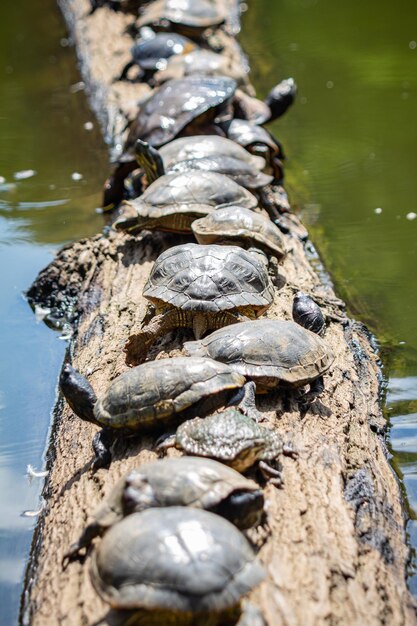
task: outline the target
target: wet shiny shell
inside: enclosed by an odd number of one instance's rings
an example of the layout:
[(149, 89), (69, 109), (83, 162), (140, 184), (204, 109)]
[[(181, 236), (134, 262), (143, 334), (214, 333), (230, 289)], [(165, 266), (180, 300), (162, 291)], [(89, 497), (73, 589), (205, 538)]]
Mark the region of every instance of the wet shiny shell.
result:
[(162, 19), (170, 22), (175, 25), (183, 25), (191, 28), (202, 29), (221, 24), (225, 21), (225, 13), (219, 9), (218, 4), (209, 0), (156, 0), (149, 6), (144, 14), (137, 22), (138, 27), (155, 23)]
[(246, 162), (229, 156), (217, 155), (200, 158), (195, 158), (180, 162), (173, 165), (167, 170), (167, 173), (178, 173), (192, 171), (199, 171), (214, 172), (226, 175), (243, 187), (250, 189), (258, 189), (263, 187), (272, 182), (273, 177), (263, 173)]
[(262, 127), (248, 121), (239, 119), (233, 119), (229, 125), (227, 131), (228, 138), (244, 147), (249, 149), (252, 145), (257, 143), (265, 145), (270, 150), (271, 156), (275, 155), (280, 156), (280, 146), (275, 141), (268, 131)]
[(164, 175), (151, 184), (139, 198), (125, 203), (126, 213), (132, 217), (136, 211), (138, 228), (157, 229), (180, 232), (191, 232), (191, 223), (197, 218), (206, 215), (216, 209), (238, 204), (249, 209), (257, 207), (257, 200), (255, 196), (225, 175), (209, 172), (200, 172), (196, 171), (179, 174)]
[(157, 84), (160, 84), (168, 80), (180, 78), (196, 74), (210, 76), (221, 75), (233, 78), (239, 85), (247, 82), (247, 75), (241, 63), (233, 62), (230, 57), (207, 50), (195, 50), (180, 57), (172, 57), (166, 65), (166, 69), (157, 72), (154, 77)]
[(203, 418), (195, 418), (187, 421), (180, 425), (176, 432), (177, 445), (188, 454), (210, 457), (229, 464), (239, 471), (244, 471), (253, 465), (258, 460), (273, 460), (282, 452), (283, 447), (282, 440), (276, 432), (257, 423), (251, 418), (244, 415), (235, 409), (231, 408), (220, 413)]
[(265, 166), (265, 159), (251, 154), (238, 144), (231, 140), (223, 137), (212, 135), (201, 135), (189, 137), (179, 138), (160, 148), (160, 152), (165, 168), (169, 168), (182, 161), (220, 155), (231, 157), (245, 162), (261, 171)]
[(233, 79), (225, 77), (191, 76), (181, 79), (169, 81), (160, 87), (141, 107), (138, 115), (130, 130), (126, 144), (128, 148), (139, 138), (157, 147), (162, 145), (172, 140), (192, 121), (211, 110), (213, 119), (217, 114), (219, 107), (226, 104), (232, 99), (235, 92), (236, 83)]
[(281, 381), (295, 385), (307, 384), (324, 373), (331, 365), (334, 359), (330, 350), (321, 338), (292, 321), (272, 320), (251, 321), (225, 327), (198, 341), (186, 342), (184, 346), (186, 353), (195, 356), (207, 356), (227, 364), (239, 373), (252, 379), (266, 387), (274, 387)]
[(156, 33), (155, 36), (138, 40), (132, 48), (131, 51), (134, 61), (144, 70), (162, 70), (166, 68), (168, 63), (168, 59), (174, 55), (184, 55), (195, 49), (196, 45), (189, 39), (178, 34), (172, 33)]
[(198, 242), (202, 244), (211, 244), (223, 239), (228, 240), (245, 241), (246, 247), (257, 246), (266, 252), (271, 253), (281, 259), (285, 254), (285, 248), (280, 231), (269, 219), (260, 214), (250, 210), (236, 206), (218, 210), (192, 223), (192, 230)]
[[(97, 510), (93, 518), (104, 528), (109, 527), (119, 521), (127, 514), (140, 511), (150, 507), (187, 506), (209, 510), (215, 507), (235, 492), (245, 493), (258, 492), (260, 488), (254, 481), (247, 479), (233, 469), (210, 459), (187, 457), (167, 458), (144, 464), (119, 480), (104, 503)], [(141, 503), (138, 508), (126, 510), (124, 503), (124, 494), (127, 487), (135, 492), (135, 499), (140, 499)]]
[(224, 390), (242, 387), (245, 379), (225, 365), (211, 360), (198, 358), (176, 357), (142, 364), (122, 374), (111, 383), (107, 391), (95, 404), (94, 414), (100, 425), (137, 431), (155, 426), (166, 421), (172, 421), (176, 415), (204, 398)]
[(221, 611), (232, 607), (238, 603), (240, 598), (264, 578), (264, 570), (258, 562), (246, 538), (231, 523), (212, 513), (184, 507), (169, 507), (149, 510), (129, 516), (113, 527), (104, 537), (93, 556), (91, 571), (92, 581), (96, 590), (105, 601), (117, 608), (143, 608), (151, 610), (166, 609), (180, 612), (206, 612)]
[(156, 261), (143, 291), (143, 295), (154, 303), (166, 303), (172, 306), (191, 311), (214, 312), (245, 308), (250, 308), (260, 314), (270, 306), (274, 297), (274, 291), (265, 266), (255, 255), (235, 246), (203, 246), (195, 244), (186, 244), (172, 248), (162, 253)]

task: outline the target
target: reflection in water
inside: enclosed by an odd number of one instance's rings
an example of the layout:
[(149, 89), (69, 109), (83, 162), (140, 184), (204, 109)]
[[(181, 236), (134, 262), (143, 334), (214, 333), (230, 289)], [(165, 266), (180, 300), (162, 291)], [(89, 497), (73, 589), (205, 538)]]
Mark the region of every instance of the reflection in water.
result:
[[(254, 0), (249, 6), (242, 35), (244, 46), (250, 57), (254, 81), (261, 94), (266, 94), (272, 84), (285, 76), (294, 76), (299, 86), (298, 102), (291, 112), (270, 127), (284, 144), (288, 156), (287, 183), (293, 205), (298, 206), (340, 295), (347, 301), (351, 313), (368, 324), (380, 340), (386, 375), (391, 377), (387, 401), (387, 414), (392, 422), (391, 437), (394, 464), (399, 474), (403, 474), (412, 518), (417, 510), (417, 317), (417, 179), (415, 172), (417, 77), (417, 48), (415, 24), (410, 18), (415, 12), (415, 0), (404, 0), (400, 11), (388, 0), (363, 3), (338, 3), (331, 0)], [(417, 523), (412, 520), (407, 524), (411, 545), (417, 547)], [(410, 587), (417, 596), (417, 577), (411, 576)]]
[(8, 626), (16, 625), (25, 564), (37, 518), (20, 516), (23, 511), (39, 510), (42, 478), (27, 478), (27, 464), (43, 470), (46, 461), (42, 456), (47, 439), (51, 412), (56, 396), (57, 377), (67, 345), (42, 323), (37, 323), (22, 294), (29, 286), (40, 269), (50, 261), (57, 246), (67, 241), (94, 234), (102, 228), (102, 219), (94, 210), (100, 200), (99, 190), (107, 172), (107, 155), (97, 126), (82, 91), (71, 91), (70, 86), (80, 81), (74, 60), (74, 51), (59, 44), (66, 43), (66, 31), (54, 0), (23, 0), (17, 3), (0, 2), (0, 82), (2, 96), (0, 100), (0, 262), (2, 269), (0, 281), (0, 350), (1, 354), (0, 375), (0, 622)]

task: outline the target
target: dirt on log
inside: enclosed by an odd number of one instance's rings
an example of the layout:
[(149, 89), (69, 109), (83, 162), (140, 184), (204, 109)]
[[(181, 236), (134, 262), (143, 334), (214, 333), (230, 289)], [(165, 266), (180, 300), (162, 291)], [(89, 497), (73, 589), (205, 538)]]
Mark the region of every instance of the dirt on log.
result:
[[(282, 284), (266, 317), (290, 319), (294, 291), (299, 289), (318, 297), (330, 319), (325, 338), (337, 358), (325, 378), (325, 392), (301, 413), (298, 393), (262, 397), (259, 404), (269, 423), (293, 443), (299, 452), (298, 460), (283, 459), (284, 488), (265, 485), (268, 521), (267, 536), (254, 533), (252, 539), (259, 542), (259, 555), (269, 576), (253, 593), (251, 599), (262, 610), (268, 626), (417, 625), (415, 604), (407, 588), (405, 577), (408, 555), (399, 485), (390, 466), (382, 434), (385, 424), (379, 404), (381, 379), (378, 358), (365, 327), (347, 318), (323, 272), (318, 272), (313, 246), (301, 235), (304, 231), (296, 216), (286, 216), (291, 231), (285, 237), (289, 252), (281, 266)], [(91, 514), (122, 474), (155, 457), (153, 437), (118, 439), (113, 448), (113, 462), (110, 469), (90, 473), (93, 456), (91, 441), (97, 428), (78, 419), (64, 401), (58, 401), (48, 463), (50, 471), (44, 489), (45, 507), (36, 529), (23, 604), (22, 622), (34, 626), (89, 625), (106, 618), (108, 608), (91, 587), (88, 556), (84, 564), (73, 562), (64, 571), (61, 558), (78, 537)], [(70, 361), (90, 380), (97, 393), (103, 392), (114, 377), (126, 370), (123, 347), (128, 335), (140, 326), (147, 306), (141, 292), (153, 263), (161, 251), (184, 240), (174, 235), (148, 234), (138, 239), (112, 232), (65, 246), (27, 292), (32, 304), (51, 308), (51, 320), (68, 320), (74, 330), (69, 349)], [(108, 139), (116, 140), (149, 86), (115, 81), (128, 57), (132, 39), (124, 32), (132, 17), (102, 8), (88, 16), (89, 0), (62, 0), (62, 7), (76, 45), (85, 81)], [(183, 340), (193, 338), (190, 332), (182, 330), (164, 337), (151, 351), (150, 359), (181, 354)], [(231, 51), (241, 54), (231, 34), (235, 27), (219, 34)], [(270, 189), (278, 197), (279, 190)]]

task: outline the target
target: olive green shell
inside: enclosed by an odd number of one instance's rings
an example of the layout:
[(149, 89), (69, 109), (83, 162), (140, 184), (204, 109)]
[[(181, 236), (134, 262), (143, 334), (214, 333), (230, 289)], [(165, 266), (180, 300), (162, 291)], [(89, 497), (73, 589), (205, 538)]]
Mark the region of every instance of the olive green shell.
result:
[(104, 395), (98, 399), (94, 407), (94, 414), (97, 420), (102, 426), (137, 431), (157, 426), (162, 423), (178, 419), (177, 415), (204, 398), (225, 390), (242, 387), (245, 381), (243, 377), (232, 370), (226, 365), (207, 359), (198, 358), (176, 357), (142, 364), (122, 374), (112, 382)]
[(294, 322), (290, 321), (264, 319), (227, 326), (198, 341), (187, 342), (183, 345), (187, 353), (194, 356), (207, 356), (227, 364), (236, 371), (267, 387), (276, 387), (280, 381), (297, 386), (301, 386), (310, 382), (322, 375), (332, 364), (334, 357), (324, 341), (316, 334), (305, 329)]
[(144, 14), (137, 22), (137, 26), (140, 28), (145, 25), (155, 24), (162, 20), (166, 20), (175, 26), (181, 27), (182, 26), (192, 29), (201, 30), (210, 27), (219, 25), (225, 21), (225, 13), (219, 7), (217, 2), (213, 2), (209, 0), (156, 0), (150, 4)]
[(219, 76), (215, 77), (205, 76), (191, 76), (180, 79), (169, 81), (156, 90), (141, 106), (136, 119), (132, 125), (126, 143), (126, 148), (132, 147), (138, 138), (156, 147), (160, 146), (172, 140), (189, 124), (197, 118), (205, 114), (205, 121), (209, 117), (214, 119), (222, 105), (226, 106), (233, 97), (236, 89), (236, 82), (231, 78)]
[[(185, 457), (167, 458), (144, 464), (119, 480), (108, 497), (94, 513), (94, 521), (103, 529), (109, 528), (128, 514), (141, 511), (151, 507), (182, 506), (187, 506), (209, 510), (215, 507), (235, 492), (243, 493), (258, 492), (260, 487), (255, 482), (244, 477), (233, 469), (210, 459)], [(126, 501), (126, 497), (132, 489), (135, 495), (135, 504), (133, 510)], [(236, 520), (236, 525), (241, 528), (247, 525), (238, 525), (240, 520)]]
[(264, 168), (266, 164), (263, 158), (250, 153), (237, 143), (224, 137), (213, 135), (198, 135), (196, 136), (178, 138), (160, 148), (160, 152), (165, 168), (169, 168), (178, 163), (186, 160), (220, 155), (232, 157), (243, 161), (260, 170)]
[(204, 511), (182, 507), (168, 507), (149, 510), (129, 516), (109, 530), (94, 553), (91, 568), (91, 576), (95, 589), (104, 600), (116, 608), (124, 609), (142, 608), (150, 610), (170, 610), (182, 613), (218, 612), (234, 607), (242, 597), (264, 578), (264, 571), (244, 535), (229, 522), (214, 514)]
[(282, 439), (276, 432), (263, 426), (235, 409), (231, 408), (223, 412), (208, 416), (202, 419), (198, 417), (185, 422), (178, 427), (176, 433), (176, 445), (188, 454), (212, 458), (227, 464), (240, 472), (244, 471), (253, 465), (258, 460), (273, 460), (282, 453), (283, 447)]
[(228, 310), (250, 308), (259, 315), (270, 306), (274, 297), (274, 290), (269, 278), (266, 266), (254, 255), (236, 246), (203, 246), (196, 244), (186, 244), (171, 248), (163, 252), (156, 261), (143, 291), (143, 295), (157, 305), (164, 304), (190, 311), (217, 312)]
[[(177, 174), (164, 175), (152, 183), (139, 198), (123, 204), (121, 219), (114, 223), (115, 229), (133, 231), (142, 229), (181, 232), (191, 232), (191, 224), (196, 218), (204, 216), (216, 209), (238, 204), (247, 208), (254, 208), (257, 204), (257, 199), (248, 191), (226, 176), (218, 173), (193, 171)], [(129, 227), (125, 227), (125, 215), (130, 216)]]
[(256, 246), (280, 259), (285, 255), (285, 246), (280, 231), (269, 219), (258, 213), (241, 207), (237, 206), (218, 210), (202, 218), (195, 220), (192, 224), (192, 230), (199, 244), (208, 244), (217, 243), (223, 240), (232, 243), (244, 242), (245, 247)]

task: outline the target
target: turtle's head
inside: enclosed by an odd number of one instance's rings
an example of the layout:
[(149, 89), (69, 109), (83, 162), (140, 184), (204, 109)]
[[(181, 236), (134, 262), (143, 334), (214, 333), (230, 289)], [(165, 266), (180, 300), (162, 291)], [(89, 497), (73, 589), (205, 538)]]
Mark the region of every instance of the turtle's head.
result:
[(165, 173), (163, 162), (162, 158), (158, 150), (149, 145), (148, 143), (138, 139), (135, 144), (135, 156), (138, 164), (145, 172), (149, 184), (150, 184)]
[(269, 107), (271, 114), (269, 121), (271, 121), (283, 115), (294, 101), (297, 93), (297, 87), (293, 78), (289, 78), (282, 81), (274, 87), (271, 90), (265, 100), (265, 102)]
[(93, 410), (97, 398), (95, 393), (87, 379), (68, 363), (65, 363), (60, 374), (59, 385), (62, 393), (73, 411), (82, 419), (90, 422), (97, 423)]
[(133, 471), (125, 479), (122, 497), (122, 505), (123, 513), (125, 516), (135, 512), (139, 512), (154, 506), (159, 506), (153, 489), (146, 477), (138, 471)]

